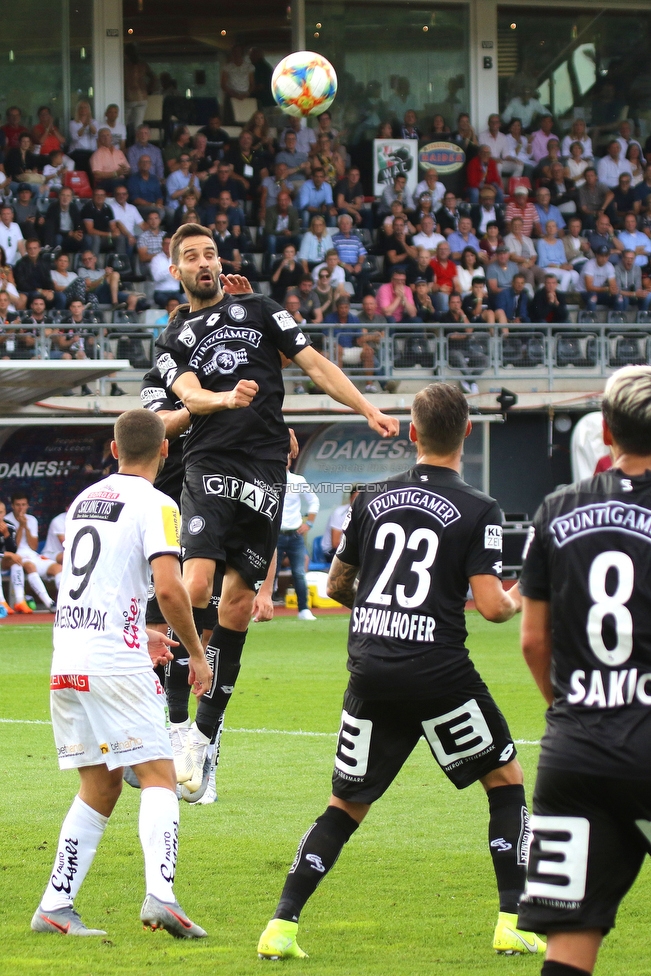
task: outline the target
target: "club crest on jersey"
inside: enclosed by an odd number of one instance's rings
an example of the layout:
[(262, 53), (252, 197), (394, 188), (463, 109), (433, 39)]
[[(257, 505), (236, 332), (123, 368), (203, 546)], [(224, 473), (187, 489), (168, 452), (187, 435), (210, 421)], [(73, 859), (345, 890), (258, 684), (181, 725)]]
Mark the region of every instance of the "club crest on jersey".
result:
[(248, 356), (245, 349), (232, 350), (225, 347), (225, 345), (220, 345), (216, 349), (212, 358), (208, 363), (203, 366), (203, 373), (208, 376), (217, 371), (224, 375), (233, 373), (239, 365), (248, 364)]
[(238, 304), (234, 304), (228, 307), (228, 314), (233, 320), (237, 322), (241, 322), (245, 320), (247, 316), (247, 310), (242, 306)]
[(178, 336), (178, 341), (191, 348), (196, 344), (198, 338), (187, 323)]

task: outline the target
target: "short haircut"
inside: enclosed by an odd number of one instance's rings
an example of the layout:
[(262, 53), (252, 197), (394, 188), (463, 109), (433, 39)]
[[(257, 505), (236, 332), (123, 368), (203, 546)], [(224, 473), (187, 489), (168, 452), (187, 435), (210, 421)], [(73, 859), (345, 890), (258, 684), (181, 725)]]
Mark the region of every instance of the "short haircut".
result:
[(461, 446), (465, 437), (469, 413), (467, 400), (459, 388), (443, 383), (429, 384), (415, 395), (412, 405), (412, 420), (417, 432), (419, 444), (428, 453), (441, 456), (450, 454)]
[(325, 256), (326, 260), (329, 257), (335, 256), (339, 257), (337, 250), (334, 248), (330, 248), (325, 252)]
[(25, 500), (29, 502), (29, 496), (25, 490), (16, 489), (10, 496), (11, 503), (18, 500)]
[(178, 265), (180, 254), (180, 246), (183, 240), (191, 237), (204, 236), (208, 238), (214, 245), (214, 239), (212, 233), (208, 228), (193, 222), (191, 223), (183, 224), (179, 227), (171, 238), (170, 251), (171, 260), (174, 265)]
[[(513, 277), (512, 281), (516, 279), (517, 278), (521, 279), (526, 282), (526, 277), (524, 273), (522, 272), (516, 272)], [(550, 275), (551, 277), (555, 277), (555, 275)]]
[(617, 371), (611, 376), (606, 384), (602, 406), (602, 412), (616, 444), (628, 453), (640, 456), (651, 454), (651, 366), (627, 366)]
[(152, 460), (160, 453), (160, 448), (165, 436), (165, 426), (162, 420), (157, 414), (147, 410), (140, 408), (127, 411), (121, 415), (115, 423), (114, 432), (114, 438), (118, 447), (119, 462), (124, 463), (146, 463)]

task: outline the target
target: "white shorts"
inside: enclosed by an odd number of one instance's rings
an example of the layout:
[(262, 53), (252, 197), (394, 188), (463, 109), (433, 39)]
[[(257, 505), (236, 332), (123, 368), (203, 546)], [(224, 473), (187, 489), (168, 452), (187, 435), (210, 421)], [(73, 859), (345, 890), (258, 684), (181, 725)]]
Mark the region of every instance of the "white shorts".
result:
[(60, 769), (65, 769), (104, 764), (111, 770), (124, 766), (173, 757), (167, 726), (165, 696), (159, 681), (152, 670), (135, 674), (110, 676), (52, 675), (50, 701), (54, 735)]
[(361, 362), (362, 352), (361, 347), (342, 347), (342, 365), (356, 365)]
[(32, 550), (26, 549), (21, 549), (18, 553), (23, 562), (30, 561), (34, 563), (38, 574), (41, 578), (45, 578), (51, 565), (58, 565), (54, 559), (42, 555)]

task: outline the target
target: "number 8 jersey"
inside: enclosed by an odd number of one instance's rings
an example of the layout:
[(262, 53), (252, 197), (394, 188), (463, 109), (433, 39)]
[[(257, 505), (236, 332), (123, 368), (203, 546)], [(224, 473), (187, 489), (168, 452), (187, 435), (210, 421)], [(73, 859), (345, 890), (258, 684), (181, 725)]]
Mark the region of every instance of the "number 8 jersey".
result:
[(616, 469), (568, 487), (547, 497), (536, 515), (525, 550), (526, 557), (520, 589), (527, 598), (551, 602), (554, 704), (547, 714), (547, 731), (542, 741), (541, 765), (567, 770), (578, 769), (587, 774), (620, 777), (648, 777), (651, 754), (651, 474), (629, 478)]
[(150, 576), (150, 562), (159, 555), (180, 555), (180, 516), (176, 503), (143, 478), (135, 475), (116, 474), (84, 490), (72, 503), (66, 517), (64, 557), (53, 632), (54, 650), (51, 675), (102, 675), (139, 673), (151, 669), (145, 627), (145, 614)]
[(420, 464), (384, 485), (369, 486), (357, 496), (342, 530), (342, 539), (336, 555), (343, 562), (360, 567), (358, 588), (349, 626), (348, 664), (351, 694), (364, 699), (424, 699), (446, 695), (476, 673), (464, 644), (467, 636), (464, 611), (469, 578), (476, 575), (502, 575), (502, 533), (500, 509), (494, 500), (465, 483), (453, 469)]

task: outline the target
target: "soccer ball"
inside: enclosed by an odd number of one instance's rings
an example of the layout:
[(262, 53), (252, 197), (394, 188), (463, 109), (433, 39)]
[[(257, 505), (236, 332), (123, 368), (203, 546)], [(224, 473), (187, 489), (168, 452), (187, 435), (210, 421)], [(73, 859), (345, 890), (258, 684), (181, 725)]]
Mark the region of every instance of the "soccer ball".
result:
[(292, 53), (280, 61), (274, 70), (271, 83), (273, 96), (279, 107), (288, 114), (299, 117), (320, 114), (330, 107), (335, 97), (337, 89), (337, 76), (333, 67), (322, 55), (309, 51)]

